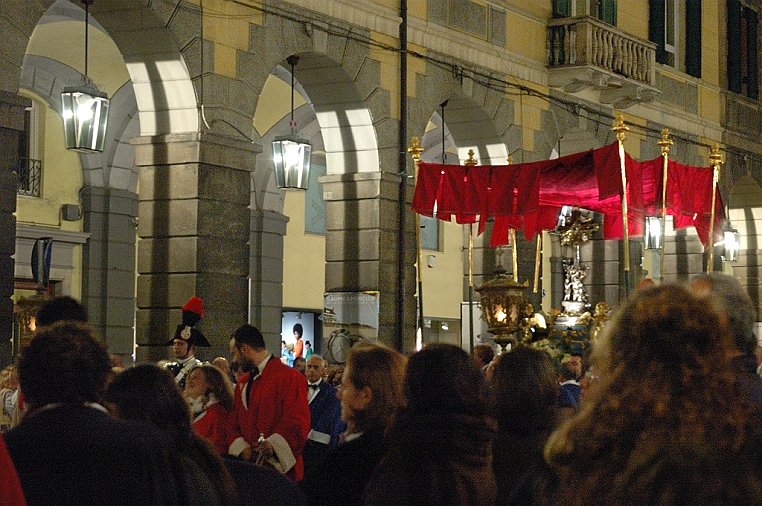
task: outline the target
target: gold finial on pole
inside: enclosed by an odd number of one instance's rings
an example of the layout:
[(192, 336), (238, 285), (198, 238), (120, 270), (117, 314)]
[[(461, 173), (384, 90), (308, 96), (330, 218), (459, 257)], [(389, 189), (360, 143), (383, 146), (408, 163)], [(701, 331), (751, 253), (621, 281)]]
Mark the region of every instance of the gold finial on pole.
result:
[(468, 159), (464, 161), (464, 165), (467, 166), (476, 166), (478, 163), (478, 159), (477, 161), (474, 157), (475, 153), (474, 153), (473, 149), (469, 149), (468, 154)]
[(670, 148), (674, 143), (669, 136), (669, 128), (664, 128), (661, 132), (662, 136), (660, 140), (656, 144), (660, 146), (662, 154), (669, 154)]
[(709, 232), (709, 252), (707, 264), (707, 273), (713, 272), (714, 260), (714, 228), (715, 216), (716, 196), (720, 173), (720, 167), (723, 163), (723, 161), (719, 145), (718, 143), (714, 143), (709, 155), (710, 164), (713, 170), (712, 193)]
[(624, 123), (623, 115), (620, 113), (617, 117), (614, 126), (612, 126), (612, 131), (616, 132), (618, 142), (622, 183), (622, 213), (623, 235), (624, 263), (625, 293), (629, 295), (630, 282), (629, 278), (630, 268), (629, 241), (628, 220), (627, 187), (625, 152), (623, 143), (625, 139), (625, 132), (630, 129)]
[(509, 165), (513, 164), (514, 160), (512, 155), (508, 155), (507, 160), (507, 161)]
[(407, 152), (411, 154), (414, 161), (417, 164), (420, 160), (420, 155), (424, 150), (420, 144), (418, 136), (412, 136), (412, 147), (407, 148)]
[(659, 277), (662, 282), (664, 278), (665, 260), (666, 236), (666, 199), (668, 176), (668, 160), (670, 148), (673, 142), (669, 137), (669, 129), (665, 127), (662, 131), (662, 138), (656, 143), (660, 146), (663, 159), (663, 175), (661, 225), (661, 240), (660, 263), (660, 270)]
[(629, 129), (624, 122), (622, 113), (618, 114), (614, 124), (612, 127), (612, 131), (616, 132), (617, 136), (617, 140), (621, 143), (625, 140), (625, 134)]

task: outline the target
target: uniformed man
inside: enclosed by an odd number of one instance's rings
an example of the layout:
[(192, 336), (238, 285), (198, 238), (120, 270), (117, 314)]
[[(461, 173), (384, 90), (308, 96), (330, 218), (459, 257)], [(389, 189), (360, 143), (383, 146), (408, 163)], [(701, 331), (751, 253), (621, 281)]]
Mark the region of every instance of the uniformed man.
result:
[(173, 375), (180, 388), (184, 390), (187, 375), (193, 366), (202, 362), (195, 358), (195, 347), (200, 346), (210, 347), (210, 344), (202, 333), (193, 327), (203, 318), (203, 303), (201, 299), (193, 296), (182, 308), (182, 323), (178, 325), (174, 337), (167, 343), (173, 347), (173, 353), (176, 359), (174, 362), (170, 362), (165, 366)]

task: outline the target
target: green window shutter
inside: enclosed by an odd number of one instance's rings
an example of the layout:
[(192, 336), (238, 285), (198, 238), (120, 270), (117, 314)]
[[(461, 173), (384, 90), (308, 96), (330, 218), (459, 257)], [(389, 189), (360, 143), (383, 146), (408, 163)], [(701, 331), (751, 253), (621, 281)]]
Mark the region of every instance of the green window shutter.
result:
[(616, 0), (601, 0), (600, 7), (600, 19), (605, 22), (613, 26), (616, 26), (617, 20), (617, 9)]
[(668, 64), (668, 55), (665, 49), (665, 0), (649, 0), (649, 40), (657, 44), (656, 53), (656, 59), (657, 63)]
[(742, 12), (740, 0), (727, 0), (727, 7), (728, 58), (727, 64), (728, 84), (728, 90), (738, 93), (742, 93), (741, 41), (741, 14)]
[(552, 17), (555, 18), (562, 18), (571, 17), (571, 0), (553, 0), (552, 5), (553, 10)]
[(686, 73), (697, 78), (701, 78), (701, 63), (702, 53), (701, 30), (702, 13), (701, 10), (701, 0), (687, 0), (686, 5), (686, 50), (685, 54), (686, 62)]
[(747, 31), (748, 56), (747, 69), (748, 67), (747, 86), (747, 96), (752, 99), (757, 100), (759, 96), (758, 69), (758, 54), (757, 50), (758, 22), (758, 17), (755, 11), (748, 9), (747, 20), (748, 33)]

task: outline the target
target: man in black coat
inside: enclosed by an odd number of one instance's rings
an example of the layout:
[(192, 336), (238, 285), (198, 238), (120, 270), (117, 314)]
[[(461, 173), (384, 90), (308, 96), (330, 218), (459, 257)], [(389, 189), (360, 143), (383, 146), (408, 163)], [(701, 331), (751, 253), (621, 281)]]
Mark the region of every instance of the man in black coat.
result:
[(337, 396), (337, 388), (323, 379), (325, 369), (324, 360), (320, 355), (313, 354), (307, 359), (306, 374), (308, 385), (308, 399), (311, 418), (311, 427), (303, 454), (305, 471), (305, 475), (311, 472), (323, 459), (329, 450), (338, 446), (340, 442), (340, 436), (346, 429), (346, 425), (341, 419), (341, 403)]
[(165, 505), (179, 504), (173, 469), (177, 469), (166, 440), (157, 429), (140, 422), (114, 420), (99, 402), (111, 370), (108, 354), (105, 347), (94, 339), (91, 327), (77, 322), (61, 322), (42, 329), (22, 353), (18, 366), (20, 386), (29, 409), (19, 425), (5, 434), (8, 450), (17, 470), (28, 505), (160, 504)]

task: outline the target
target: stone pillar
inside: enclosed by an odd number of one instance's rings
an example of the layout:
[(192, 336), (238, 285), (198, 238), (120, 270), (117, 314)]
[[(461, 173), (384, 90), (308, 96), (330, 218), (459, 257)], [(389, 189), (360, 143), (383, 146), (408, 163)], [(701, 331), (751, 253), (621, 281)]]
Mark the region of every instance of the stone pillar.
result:
[(665, 283), (687, 283), (693, 276), (701, 274), (704, 270), (704, 248), (699, 238), (694, 231), (691, 235), (688, 229), (675, 230), (675, 236), (667, 236), (664, 246), (665, 250), (664, 269), (663, 277)]
[[(412, 197), (412, 181), (409, 182), (405, 221), (404, 248), (400, 248), (399, 223), (399, 194), (400, 176), (389, 173), (372, 172), (324, 176), (320, 178), (326, 202), (326, 292), (379, 292), (379, 314), (377, 339), (381, 343), (408, 353), (415, 350), (416, 309), (416, 275), (414, 267), (417, 257), (414, 214), (409, 210)], [(403, 309), (401, 315), (397, 305), (399, 284), (404, 283)], [(398, 259), (402, 253), (404, 261), (404, 281), (398, 278)], [(397, 336), (397, 318), (403, 319), (404, 336)], [(427, 299), (424, 293), (424, 308)]]
[(82, 302), (87, 310), (90, 323), (106, 341), (110, 351), (120, 356), (126, 362), (133, 352), (135, 317), (135, 279), (136, 219), (138, 212), (138, 199), (136, 194), (124, 190), (87, 186), (82, 193), (84, 229), (90, 232), (90, 240), (83, 246)]
[(16, 219), (13, 213), (16, 211), (17, 185), (16, 167), (18, 162), (18, 132), (24, 130), (24, 115), (26, 107), (31, 105), (29, 100), (8, 92), (0, 91), (0, 228), (3, 232), (0, 236), (0, 369), (13, 362), (13, 354), (19, 350), (13, 350), (12, 343), (14, 321), (12, 296), (14, 291), (14, 264)]
[(762, 314), (762, 250), (752, 249), (748, 249), (739, 251), (738, 260), (732, 264), (733, 277), (737, 278), (741, 284), (747, 291), (753, 302), (755, 307), (757, 316), (756, 320), (759, 321)]
[(154, 360), (170, 356), (166, 345), (180, 321), (182, 305), (195, 294), (204, 300), (205, 317), (197, 327), (212, 344), (213, 349), (196, 351), (203, 359), (209, 359), (228, 350), (229, 336), (234, 328), (247, 321), (248, 306), (250, 173), (254, 168), (256, 155), (262, 149), (252, 143), (210, 133), (184, 133), (133, 139), (136, 165), (140, 166), (139, 226), (136, 335), (139, 361)]
[(262, 333), (269, 350), (279, 357), (281, 346), (283, 283), (283, 262), (284, 238), (289, 217), (272, 211), (252, 210), (251, 214), (249, 270), (250, 282), (249, 319)]

